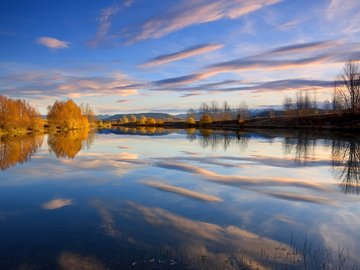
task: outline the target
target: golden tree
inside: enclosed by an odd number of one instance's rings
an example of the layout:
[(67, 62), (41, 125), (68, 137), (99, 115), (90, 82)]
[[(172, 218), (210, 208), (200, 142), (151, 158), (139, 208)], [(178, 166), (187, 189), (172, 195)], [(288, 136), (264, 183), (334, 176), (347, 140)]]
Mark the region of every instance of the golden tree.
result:
[(43, 128), (43, 122), (39, 113), (34, 107), (24, 100), (17, 99), (17, 100), (5, 97), (0, 95), (0, 129), (7, 130), (19, 129), (36, 130)]
[(80, 107), (73, 101), (70, 99), (66, 101), (56, 101), (53, 105), (48, 108), (48, 112), (47, 117), (50, 128), (71, 129), (81, 129), (89, 127), (89, 122), (87, 116), (83, 114)]

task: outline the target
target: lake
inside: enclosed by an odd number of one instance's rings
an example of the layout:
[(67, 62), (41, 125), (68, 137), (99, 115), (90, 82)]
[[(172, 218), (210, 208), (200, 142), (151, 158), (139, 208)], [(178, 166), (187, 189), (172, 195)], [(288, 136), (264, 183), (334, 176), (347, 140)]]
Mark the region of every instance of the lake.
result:
[(168, 130), (152, 128), (102, 130), (95, 133), (84, 131), (39, 135), (1, 137), (0, 160), (0, 269), (302, 269), (349, 269), (360, 264), (360, 196), (360, 140), (357, 135), (328, 133), (306, 133), (298, 131), (283, 131), (229, 132), (206, 130)]

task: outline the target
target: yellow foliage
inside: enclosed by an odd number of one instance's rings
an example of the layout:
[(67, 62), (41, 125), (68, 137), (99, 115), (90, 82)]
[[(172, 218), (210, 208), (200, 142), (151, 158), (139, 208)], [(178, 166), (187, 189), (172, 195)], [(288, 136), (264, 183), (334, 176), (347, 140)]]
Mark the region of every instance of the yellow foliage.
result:
[(43, 128), (43, 122), (39, 113), (34, 107), (24, 100), (14, 100), (0, 95), (0, 129), (4, 130), (9, 131), (16, 129), (34, 130), (38, 130)]
[(0, 156), (1, 154), (0, 163), (0, 169), (4, 170), (18, 163), (23, 163), (28, 161), (31, 157), (41, 146), (43, 142), (44, 135), (31, 133), (32, 134), (24, 134), (20, 136), (15, 136), (9, 135), (0, 137)]
[(196, 124), (196, 121), (194, 117), (190, 116), (189, 116), (186, 121), (187, 124)]
[(205, 114), (201, 117), (200, 122), (202, 124), (209, 124), (213, 122), (211, 121), (213, 121), (211, 116), (209, 114)]
[(50, 146), (50, 150), (55, 153), (56, 157), (65, 157), (74, 158), (78, 152), (82, 149), (84, 143), (88, 138), (92, 138), (89, 134), (87, 129), (83, 129), (79, 130), (73, 130), (66, 132), (62, 132), (50, 133), (48, 139), (48, 145)]
[(71, 129), (81, 129), (89, 127), (88, 117), (82, 114), (81, 108), (73, 101), (70, 99), (66, 101), (57, 101), (48, 109), (48, 113), (47, 117), (50, 128)]

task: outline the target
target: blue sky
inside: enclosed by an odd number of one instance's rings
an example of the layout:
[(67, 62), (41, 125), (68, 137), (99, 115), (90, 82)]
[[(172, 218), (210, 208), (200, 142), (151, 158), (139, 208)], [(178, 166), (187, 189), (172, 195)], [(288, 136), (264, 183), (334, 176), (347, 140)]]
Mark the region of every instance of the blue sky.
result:
[(196, 108), (203, 102), (217, 101), (221, 103), (226, 100), (235, 107), (244, 100), (253, 108), (281, 104), (285, 95), (294, 96), (299, 91), (306, 91), (316, 96), (319, 101), (331, 98), (332, 89), (331, 85), (346, 60), (360, 58), (360, 1), (356, 0), (187, 0), (126, 0), (118, 1), (102, 0), (96, 1), (2, 0), (0, 4), (0, 94), (16, 98), (24, 98), (37, 106), (42, 113), (57, 99), (73, 98), (77, 102), (88, 102), (99, 114), (122, 112), (160, 112), (181, 113), (192, 107)]

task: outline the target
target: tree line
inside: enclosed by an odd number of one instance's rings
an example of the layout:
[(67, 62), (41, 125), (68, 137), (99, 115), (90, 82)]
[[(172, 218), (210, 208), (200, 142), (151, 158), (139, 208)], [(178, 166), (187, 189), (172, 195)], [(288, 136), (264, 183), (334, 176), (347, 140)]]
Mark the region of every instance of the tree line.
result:
[(293, 98), (286, 96), (283, 101), (283, 108), (286, 115), (310, 115), (319, 113), (320, 109), (327, 113), (343, 113), (345, 112), (354, 114), (360, 112), (360, 67), (358, 61), (350, 60), (344, 65), (342, 73), (338, 75), (334, 83), (333, 99), (330, 101), (326, 99), (320, 107), (316, 99), (316, 94), (312, 97), (307, 93), (298, 92), (295, 97)]
[(162, 125), (164, 124), (164, 120), (151, 117), (146, 117), (145, 115), (141, 115), (139, 119), (134, 115), (130, 115), (129, 117), (125, 115), (124, 116), (117, 120), (117, 124), (127, 124), (146, 125), (150, 125), (148, 126), (155, 125)]
[(201, 104), (198, 110), (192, 109), (192, 108), (188, 110), (187, 115), (186, 122), (191, 125), (196, 123), (197, 118), (201, 124), (209, 124), (213, 122), (222, 121), (227, 121), (236, 119), (241, 122), (250, 119), (250, 112), (247, 104), (245, 101), (241, 101), (237, 107), (231, 107), (227, 101), (224, 101), (221, 106), (217, 101), (213, 101), (209, 104), (205, 103), (205, 102)]
[[(0, 95), (0, 131), (10, 132), (21, 131), (38, 131), (44, 128), (45, 123), (37, 109), (25, 100), (19, 99), (13, 99)], [(94, 112), (90, 105), (86, 104), (77, 105), (73, 100), (69, 99), (65, 101), (55, 101), (53, 105), (48, 107), (47, 120), (47, 124), (50, 129), (56, 129), (69, 130), (87, 128), (95, 124), (96, 117)]]

